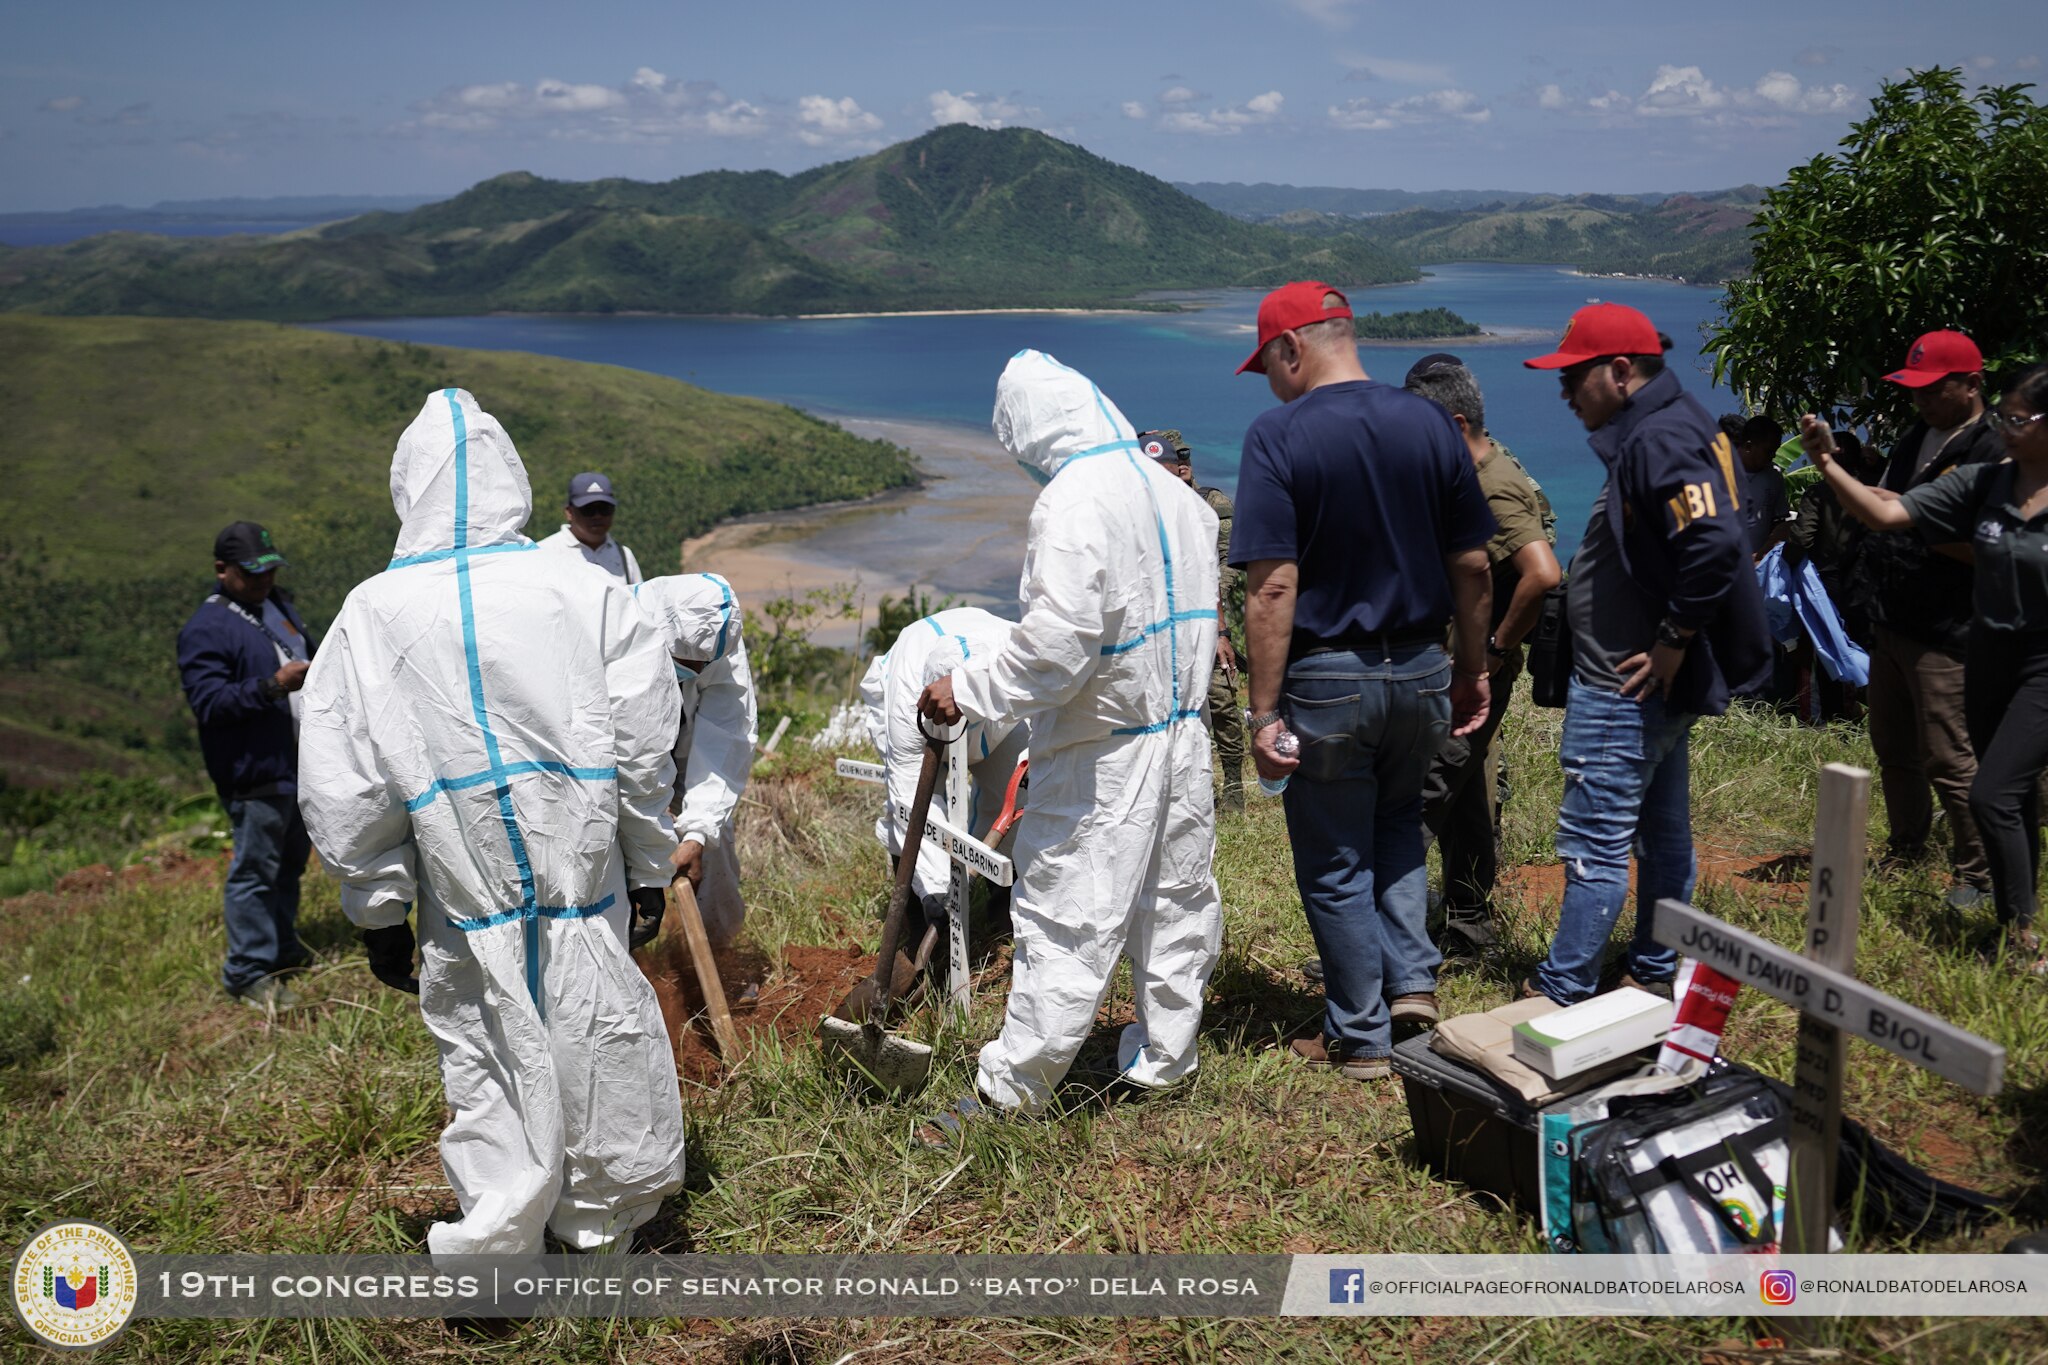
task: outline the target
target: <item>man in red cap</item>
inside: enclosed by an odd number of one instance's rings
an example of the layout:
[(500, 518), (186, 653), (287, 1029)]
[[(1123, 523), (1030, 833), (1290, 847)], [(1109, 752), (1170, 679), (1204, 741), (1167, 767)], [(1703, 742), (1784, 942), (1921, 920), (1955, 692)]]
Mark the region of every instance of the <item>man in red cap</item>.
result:
[[(1950, 822), (1953, 877), (1947, 904), (1958, 910), (1972, 909), (1989, 895), (1989, 864), (1968, 801), (1976, 766), (1964, 718), (1964, 665), (1971, 612), (1973, 575), (1968, 545), (1928, 546), (1916, 532), (1873, 533), (1865, 539), (1856, 573), (1868, 594), (1873, 629), (1868, 725), (1878, 762), (1890, 833), (1887, 864), (1894, 867), (1923, 859), (1932, 827), (1931, 783)], [(1964, 466), (2003, 459), (2002, 445), (1986, 417), (1982, 355), (1973, 340), (1959, 331), (1937, 330), (1919, 337), (1908, 351), (1905, 365), (1885, 378), (1908, 389), (1918, 419), (1893, 447), (1881, 486), (1900, 494), (1933, 482)]]
[(1635, 930), (1619, 982), (1670, 994), (1678, 956), (1651, 938), (1653, 908), (1660, 898), (1689, 899), (1696, 875), (1689, 806), (1689, 733), (1697, 717), (1725, 712), (1732, 693), (1761, 679), (1772, 662), (1763, 604), (1745, 539), (1731, 441), (1665, 365), (1666, 341), (1641, 311), (1605, 302), (1578, 310), (1555, 351), (1523, 363), (1558, 372), (1562, 397), (1586, 428), (1608, 474), (1572, 566), (1566, 607), (1573, 640), (1571, 676), (1559, 757), (1566, 779), (1555, 844), (1566, 874), (1558, 927), (1546, 958), (1522, 990), (1569, 1005), (1595, 993), (1610, 933), (1628, 893), (1630, 855), (1639, 852)]
[[(1421, 797), (1428, 766), (1447, 734), (1477, 730), (1488, 710), (1487, 640), (1492, 586), (1485, 546), (1498, 530), (1464, 442), (1444, 409), (1424, 397), (1370, 380), (1360, 365), (1351, 309), (1340, 291), (1306, 280), (1274, 290), (1259, 307), (1259, 346), (1239, 370), (1263, 373), (1283, 406), (1260, 414), (1245, 434), (1229, 560), (1248, 571), (1246, 625), (1251, 667), (1249, 731), (1262, 786), (1282, 783), (1297, 883), (1322, 966), (1327, 1009), (1319, 1036), (1293, 1042), (1295, 1056), (1361, 1082), (1389, 1075), (1393, 1023), (1435, 1023), (1437, 950), (1428, 938)], [(1443, 647), (1448, 625), (1454, 627), (1455, 666)], [(1288, 755), (1281, 739), (1298, 740), (1298, 757)]]

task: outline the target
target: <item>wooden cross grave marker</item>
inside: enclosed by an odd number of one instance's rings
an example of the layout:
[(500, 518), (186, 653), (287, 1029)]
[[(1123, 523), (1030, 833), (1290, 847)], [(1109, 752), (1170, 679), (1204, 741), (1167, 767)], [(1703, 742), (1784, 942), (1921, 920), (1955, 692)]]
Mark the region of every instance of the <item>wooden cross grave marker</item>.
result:
[[(945, 852), (952, 866), (948, 891), (947, 964), (947, 998), (949, 1009), (964, 1017), (970, 1007), (972, 983), (968, 949), (968, 918), (969, 874), (978, 875), (998, 886), (1011, 886), (1016, 875), (1011, 859), (933, 811), (927, 815), (923, 841)], [(947, 748), (946, 797), (948, 813), (969, 810), (971, 784), (964, 744), (951, 744)], [(887, 772), (881, 764), (841, 758), (834, 763), (837, 775), (886, 787)]]
[(1861, 1037), (1978, 1095), (1995, 1095), (2002, 1085), (2006, 1049), (1859, 982), (1853, 971), (1864, 869), (1869, 772), (1833, 763), (1822, 770), (1812, 859), (1805, 952), (1797, 954), (1673, 899), (1659, 901), (1651, 934), (1657, 942), (1799, 1010), (1797, 1059), (1792, 1092), (1784, 1249), (1789, 1254), (1827, 1253), (1842, 1110), (1841, 1097), (1847, 1035)]

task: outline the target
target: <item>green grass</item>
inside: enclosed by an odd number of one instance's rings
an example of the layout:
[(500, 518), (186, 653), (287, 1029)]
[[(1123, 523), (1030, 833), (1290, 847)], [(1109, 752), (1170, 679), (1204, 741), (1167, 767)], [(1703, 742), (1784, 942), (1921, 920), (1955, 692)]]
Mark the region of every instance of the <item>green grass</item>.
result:
[[(1437, 1181), (1416, 1165), (1400, 1085), (1344, 1083), (1291, 1064), (1280, 1045), (1320, 1010), (1297, 971), (1313, 950), (1294, 895), (1278, 804), (1259, 801), (1218, 830), (1227, 937), (1206, 1010), (1199, 1071), (1186, 1090), (1140, 1103), (1104, 1103), (1097, 1093), (1114, 1069), (1114, 1028), (1090, 1040), (1053, 1121), (977, 1127), (959, 1155), (922, 1151), (909, 1138), (920, 1114), (971, 1085), (974, 1050), (1000, 1026), (1002, 977), (981, 989), (965, 1028), (922, 1014), (912, 1027), (939, 1044), (939, 1068), (922, 1100), (864, 1101), (822, 1077), (810, 1045), (758, 1042), (720, 1088), (685, 1086), (691, 1176), (656, 1226), (668, 1249), (710, 1252), (1487, 1252), (1541, 1250), (1534, 1228), (1467, 1189)], [(0, 912), (8, 969), (47, 995), (17, 1008), (45, 1041), (0, 1070), (0, 1224), (13, 1242), (59, 1215), (103, 1220), (144, 1251), (418, 1251), (425, 1224), (453, 1209), (432, 1146), (441, 1111), (434, 1053), (411, 1002), (375, 985), (326, 881), (310, 879), (304, 928), (321, 961), (304, 988), (314, 1007), (269, 1029), (223, 999), (213, 978), (222, 946), (216, 884), (130, 888), (91, 904), (8, 903)], [(1759, 1335), (1755, 1323), (1731, 1321), (1441, 1319), (1380, 1321), (542, 1322), (496, 1344), (458, 1338), (432, 1322), (138, 1322), (105, 1357), (139, 1361), (395, 1359), (833, 1361), (1129, 1360), (1217, 1361), (1482, 1360), (1697, 1362), (1707, 1346)], [(1994, 1251), (2011, 1231), (2040, 1223), (2048, 1001), (2039, 985), (1999, 974), (1970, 955), (1990, 916), (1959, 927), (1939, 914), (1939, 876), (1871, 886), (1858, 965), (1865, 979), (2008, 1046), (2007, 1093), (1982, 1101), (1860, 1042), (1851, 1044), (1847, 1109), (1894, 1146), (1952, 1178), (2024, 1199), (2017, 1224), (1929, 1249)], [(872, 789), (831, 776), (829, 758), (798, 744), (758, 776), (741, 809), (753, 940), (773, 956), (786, 944), (872, 942), (885, 884), (870, 832)], [(1697, 898), (1716, 913), (1784, 944), (1799, 941), (1804, 903), (1784, 887), (1734, 874), (1760, 860), (1805, 849), (1819, 763), (1869, 758), (1857, 732), (1804, 730), (1746, 711), (1699, 727), (1693, 751), (1699, 842), (1717, 872)], [(2048, 1329), (2032, 1321), (1868, 1321), (1852, 1324), (1842, 1361), (2020, 1361), (2048, 1351)], [(1508, 722), (1508, 845), (1540, 889), (1557, 793), (1556, 714), (1519, 706)], [(1498, 957), (1445, 973), (1442, 994), (1452, 1012), (1496, 1006), (1541, 953), (1556, 904), (1539, 891), (1514, 910)], [(1792, 1063), (1791, 1014), (1746, 992), (1728, 1029), (1728, 1054), (1784, 1076)], [(1129, 983), (1120, 979), (1108, 1007), (1113, 1020), (1130, 1009)]]

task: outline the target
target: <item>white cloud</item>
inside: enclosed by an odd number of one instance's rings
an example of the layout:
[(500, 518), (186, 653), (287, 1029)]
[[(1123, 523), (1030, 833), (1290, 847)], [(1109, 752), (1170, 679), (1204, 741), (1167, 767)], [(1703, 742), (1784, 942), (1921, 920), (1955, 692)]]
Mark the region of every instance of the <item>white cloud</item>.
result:
[(936, 125), (964, 123), (979, 127), (995, 129), (1011, 125), (1021, 120), (1039, 117), (1041, 110), (1022, 106), (1002, 96), (982, 96), (970, 90), (957, 94), (943, 89), (934, 92), (929, 96), (932, 122)]
[(455, 86), (411, 106), (412, 118), (387, 130), (393, 134), (538, 135), (557, 140), (607, 142), (666, 142), (689, 137), (715, 138), (790, 137), (811, 146), (860, 145), (883, 127), (880, 119), (851, 99), (814, 94), (770, 107), (731, 96), (714, 82), (677, 80), (644, 65), (618, 86), (573, 82), (549, 76), (530, 84), (508, 81)]
[(1634, 114), (1647, 117), (1691, 117), (1713, 122), (1766, 123), (1794, 114), (1831, 114), (1850, 110), (1859, 103), (1855, 90), (1841, 83), (1805, 84), (1794, 74), (1780, 70), (1767, 71), (1751, 86), (1724, 86), (1709, 78), (1699, 66), (1660, 65), (1642, 95), (1631, 97), (1613, 89), (1586, 101), (1589, 109), (1607, 115)]
[(1362, 97), (1327, 109), (1327, 118), (1332, 127), (1347, 131), (1382, 131), (1399, 126), (1446, 122), (1481, 124), (1490, 121), (1491, 111), (1473, 92), (1447, 88), (1385, 102)]
[(873, 113), (863, 110), (854, 98), (846, 97), (837, 100), (821, 95), (805, 95), (798, 102), (798, 137), (808, 145), (821, 146), (831, 142), (865, 137), (882, 129), (882, 120)]
[(1569, 103), (1559, 84), (1544, 84), (1537, 92), (1537, 106), (1544, 109), (1561, 109)]
[(1807, 48), (1798, 53), (1794, 59), (1796, 64), (1807, 67), (1818, 67), (1830, 64), (1836, 49), (1829, 47), (1817, 47)]
[(1282, 115), (1285, 97), (1280, 91), (1267, 91), (1249, 99), (1242, 105), (1206, 110), (1178, 108), (1163, 112), (1157, 126), (1164, 131), (1209, 136), (1234, 136), (1247, 127), (1272, 123)]
[(1980, 55), (1970, 58), (1970, 65), (1976, 69), (1982, 71), (1989, 70), (1997, 65), (1997, 59), (1989, 55)]
[(1124, 101), (1121, 106), (1122, 115), (1127, 119), (1144, 121), (1149, 115), (1149, 111), (1143, 103), (1136, 101)]
[(1159, 97), (1161, 103), (1165, 105), (1176, 105), (1192, 103), (1206, 97), (1185, 85), (1176, 85), (1163, 92)]
[(1449, 86), (1454, 78), (1449, 66), (1441, 63), (1382, 57), (1343, 57), (1342, 62), (1348, 68), (1346, 80), (1377, 79), (1405, 85)]
[(2015, 70), (2030, 71), (2037, 69), (2040, 65), (2040, 58), (2035, 55), (2030, 55), (2017, 59), (2014, 63)]
[(84, 106), (87, 101), (83, 96), (74, 94), (48, 99), (40, 107), (42, 111), (59, 113), (76, 111)]

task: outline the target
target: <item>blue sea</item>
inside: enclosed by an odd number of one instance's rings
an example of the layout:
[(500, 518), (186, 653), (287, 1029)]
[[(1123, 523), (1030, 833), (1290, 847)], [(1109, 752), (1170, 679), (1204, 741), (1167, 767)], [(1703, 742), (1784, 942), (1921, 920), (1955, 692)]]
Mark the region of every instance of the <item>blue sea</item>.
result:
[[(1041, 349), (1091, 376), (1138, 427), (1179, 427), (1195, 448), (1198, 480), (1234, 489), (1239, 448), (1249, 421), (1274, 403), (1263, 377), (1232, 373), (1252, 348), (1259, 290), (1163, 295), (1188, 311), (1165, 314), (999, 314), (816, 319), (523, 315), (397, 319), (328, 324), (329, 329), (413, 342), (533, 352), (666, 374), (709, 389), (782, 401), (820, 415), (918, 421), (987, 431), (996, 380), (1009, 356), (1026, 347)], [(1559, 514), (1561, 551), (1576, 547), (1602, 476), (1583, 429), (1561, 400), (1555, 374), (1523, 369), (1521, 358), (1549, 350), (1573, 310), (1595, 298), (1643, 309), (1677, 343), (1671, 359), (1689, 387), (1717, 412), (1734, 406), (1730, 394), (1712, 393), (1707, 362), (1697, 355), (1704, 327), (1718, 316), (1721, 291), (1662, 282), (1581, 277), (1558, 266), (1436, 265), (1422, 282), (1358, 291), (1351, 301), (1359, 313), (1444, 307), (1515, 340), (1481, 340), (1442, 345), (1366, 345), (1361, 356), (1370, 375), (1398, 385), (1412, 361), (1434, 350), (1450, 350), (1464, 358), (1483, 385), (1490, 428), (1542, 482)]]

